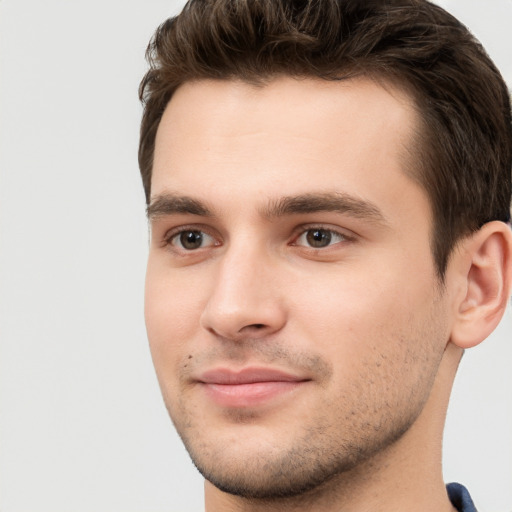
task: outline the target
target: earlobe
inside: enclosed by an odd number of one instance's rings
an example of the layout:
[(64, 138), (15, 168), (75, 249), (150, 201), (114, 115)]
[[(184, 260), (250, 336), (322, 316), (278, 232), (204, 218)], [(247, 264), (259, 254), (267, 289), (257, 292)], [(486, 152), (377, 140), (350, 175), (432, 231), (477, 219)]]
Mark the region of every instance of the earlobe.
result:
[(477, 345), (490, 335), (501, 319), (506, 308), (510, 297), (512, 284), (512, 233), (509, 226), (502, 222), (494, 221), (484, 225), (480, 230), (464, 241), (460, 259), (465, 283), (465, 292), (456, 305), (457, 309), (455, 321), (452, 328), (451, 341), (461, 348), (469, 348)]

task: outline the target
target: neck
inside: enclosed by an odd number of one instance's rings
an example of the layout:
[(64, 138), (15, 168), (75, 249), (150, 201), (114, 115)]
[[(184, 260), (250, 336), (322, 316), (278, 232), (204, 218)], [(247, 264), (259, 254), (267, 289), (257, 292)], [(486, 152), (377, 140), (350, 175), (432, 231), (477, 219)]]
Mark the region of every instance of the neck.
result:
[(248, 499), (224, 493), (207, 481), (205, 483), (205, 512), (275, 512), (303, 512), (307, 511), (324, 512), (366, 512), (370, 510), (389, 512), (412, 510), (416, 512), (451, 512), (455, 511), (448, 498), (442, 476), (442, 435), (451, 388), (461, 353), (455, 346), (449, 344), (437, 375), (431, 394), (420, 415), (408, 431), (403, 434), (399, 440), (374, 457), (348, 472), (336, 476), (310, 492), (295, 497), (270, 500)]

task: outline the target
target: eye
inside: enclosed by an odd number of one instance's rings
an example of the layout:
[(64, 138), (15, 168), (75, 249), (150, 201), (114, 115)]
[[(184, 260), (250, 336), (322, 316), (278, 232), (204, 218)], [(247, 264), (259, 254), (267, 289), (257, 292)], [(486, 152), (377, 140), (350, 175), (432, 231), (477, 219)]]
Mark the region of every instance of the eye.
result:
[(213, 237), (202, 231), (187, 229), (188, 230), (183, 230), (171, 236), (168, 243), (173, 246), (187, 251), (191, 251), (206, 247), (215, 245), (215, 241)]
[(320, 228), (312, 228), (303, 232), (296, 240), (295, 245), (308, 246), (312, 248), (319, 249), (347, 240), (345, 236), (332, 230)]

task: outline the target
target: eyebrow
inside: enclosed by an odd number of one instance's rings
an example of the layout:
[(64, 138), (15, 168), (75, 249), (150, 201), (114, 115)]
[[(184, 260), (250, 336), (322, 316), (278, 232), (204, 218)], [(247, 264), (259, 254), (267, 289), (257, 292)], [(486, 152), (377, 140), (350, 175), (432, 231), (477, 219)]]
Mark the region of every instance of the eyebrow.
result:
[(200, 201), (187, 196), (183, 196), (172, 193), (166, 193), (155, 197), (146, 208), (146, 213), (149, 220), (161, 216), (177, 214), (185, 214), (196, 215), (206, 217), (213, 217), (212, 212)]
[(338, 192), (334, 193), (329, 192), (325, 193), (313, 193), (294, 196), (283, 197), (271, 202), (263, 212), (264, 216), (271, 218), (296, 214), (304, 214), (320, 212), (335, 212), (349, 215), (349, 216), (384, 225), (388, 224), (387, 220), (382, 212), (375, 204), (349, 194)]
[[(352, 217), (378, 224), (387, 225), (387, 220), (379, 208), (374, 204), (370, 202), (346, 193), (336, 192), (327, 192), (325, 193), (310, 193), (293, 196), (286, 196), (272, 201), (259, 212), (266, 218), (271, 219), (280, 217), (301, 214), (307, 214), (319, 212), (334, 212), (346, 214)], [(154, 198), (146, 209), (148, 220), (161, 216), (177, 214), (186, 214), (207, 217), (214, 217), (212, 211), (202, 202), (194, 198), (173, 193), (165, 193)]]

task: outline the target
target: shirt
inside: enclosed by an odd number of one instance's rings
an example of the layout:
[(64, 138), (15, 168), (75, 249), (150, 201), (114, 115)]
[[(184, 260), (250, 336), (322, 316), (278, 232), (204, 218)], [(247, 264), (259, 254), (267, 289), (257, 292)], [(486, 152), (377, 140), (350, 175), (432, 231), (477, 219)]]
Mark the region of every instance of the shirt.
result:
[(451, 483), (446, 486), (447, 488), (448, 495), (454, 507), (460, 512), (478, 512), (474, 504), (468, 491), (465, 487), (460, 484), (456, 483)]

